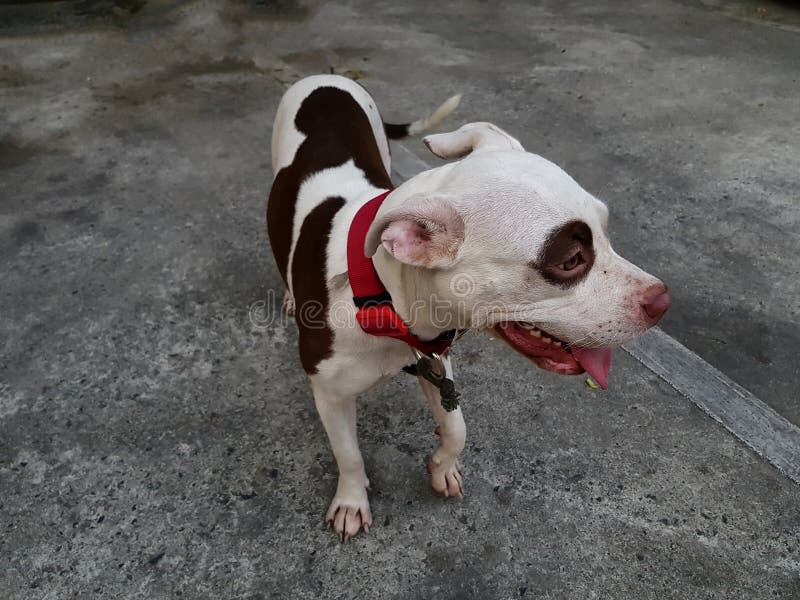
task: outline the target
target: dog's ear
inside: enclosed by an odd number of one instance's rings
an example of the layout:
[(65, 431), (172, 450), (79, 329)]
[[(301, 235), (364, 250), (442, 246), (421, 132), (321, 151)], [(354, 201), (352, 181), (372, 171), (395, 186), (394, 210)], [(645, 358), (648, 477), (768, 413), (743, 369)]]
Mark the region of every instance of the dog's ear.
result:
[(441, 158), (448, 159), (460, 158), (472, 152), (495, 150), (514, 150), (525, 151), (519, 141), (495, 125), (485, 122), (468, 123), (455, 131), (447, 133), (427, 135), (423, 140), (426, 145), (432, 153)]
[(419, 197), (410, 199), (400, 207), (391, 210), (377, 218), (368, 231), (365, 241), (365, 256), (373, 256), (381, 244), (395, 259), (410, 265), (429, 268), (446, 267), (451, 265), (456, 261), (459, 249), (464, 239), (464, 222), (455, 208), (447, 199), (439, 197)]

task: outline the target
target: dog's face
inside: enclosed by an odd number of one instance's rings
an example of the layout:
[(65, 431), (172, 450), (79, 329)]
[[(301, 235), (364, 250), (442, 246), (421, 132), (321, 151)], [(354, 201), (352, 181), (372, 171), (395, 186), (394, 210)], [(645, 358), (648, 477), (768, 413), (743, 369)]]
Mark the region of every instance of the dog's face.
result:
[(425, 141), (434, 153), (445, 158), (467, 155), (460, 161), (422, 175), (425, 194), (413, 193), (402, 204), (376, 221), (367, 240), (368, 253), (380, 243), (398, 260), (424, 269), (437, 296), (453, 304), (455, 314), (470, 327), (488, 328), (542, 368), (568, 375), (587, 371), (604, 387), (610, 364), (610, 349), (634, 338), (658, 322), (670, 304), (669, 292), (660, 281), (614, 253), (607, 236), (608, 209), (555, 164), (523, 150), (515, 139), (490, 124), (470, 124), (453, 133), (430, 136)]

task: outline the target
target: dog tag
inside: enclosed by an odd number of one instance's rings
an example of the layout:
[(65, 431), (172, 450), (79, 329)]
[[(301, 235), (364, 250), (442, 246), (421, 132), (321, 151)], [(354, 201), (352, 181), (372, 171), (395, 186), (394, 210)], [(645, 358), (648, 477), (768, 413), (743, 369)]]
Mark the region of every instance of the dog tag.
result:
[(418, 359), (416, 366), (417, 374), (421, 376), (439, 389), (440, 393), (442, 407), (448, 412), (455, 410), (459, 405), (458, 399), (460, 395), (455, 388), (454, 381), (446, 377), (446, 373), (442, 364), (442, 373), (435, 372), (433, 368), (432, 362), (427, 356), (423, 356)]

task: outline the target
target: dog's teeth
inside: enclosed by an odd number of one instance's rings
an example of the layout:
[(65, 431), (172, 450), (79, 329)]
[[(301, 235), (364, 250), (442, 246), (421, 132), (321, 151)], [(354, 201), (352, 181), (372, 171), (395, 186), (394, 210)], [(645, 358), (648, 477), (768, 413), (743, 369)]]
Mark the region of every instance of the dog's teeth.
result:
[(561, 347), (562, 345), (562, 343), (554, 340), (552, 343), (556, 346)]
[(521, 322), (520, 321), (519, 326), (524, 329), (529, 330), (535, 329), (535, 325), (531, 323), (525, 322)]
[(531, 335), (537, 337), (541, 337), (541, 331), (537, 329), (534, 329), (530, 331), (530, 333)]
[(546, 343), (551, 343), (552, 340), (549, 337), (545, 336), (543, 338), (542, 336), (542, 341), (544, 341)]

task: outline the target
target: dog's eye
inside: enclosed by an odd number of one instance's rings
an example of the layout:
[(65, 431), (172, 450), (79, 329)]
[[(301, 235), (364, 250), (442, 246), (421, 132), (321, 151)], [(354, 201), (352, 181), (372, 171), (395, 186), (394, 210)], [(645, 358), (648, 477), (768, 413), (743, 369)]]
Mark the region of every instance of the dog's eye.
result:
[(560, 265), (560, 269), (564, 271), (571, 271), (575, 269), (582, 264), (586, 262), (579, 251), (568, 260)]

